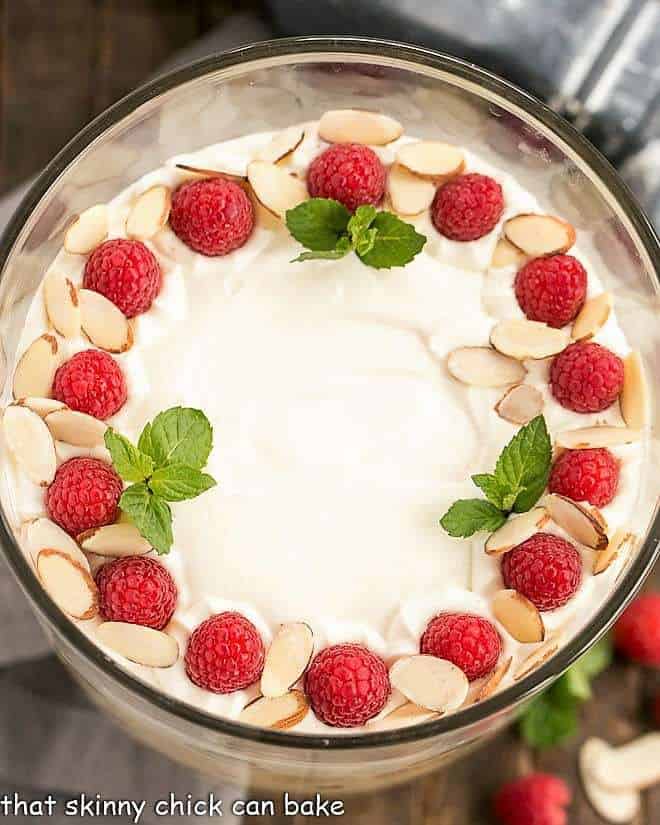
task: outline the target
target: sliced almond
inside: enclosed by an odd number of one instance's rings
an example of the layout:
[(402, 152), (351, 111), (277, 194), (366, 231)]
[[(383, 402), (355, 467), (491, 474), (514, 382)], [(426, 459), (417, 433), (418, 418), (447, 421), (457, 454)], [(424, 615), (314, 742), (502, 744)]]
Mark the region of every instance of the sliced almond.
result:
[(81, 289), (79, 293), (83, 331), (94, 345), (109, 352), (120, 353), (127, 351), (133, 345), (133, 333), (132, 328), (128, 320), (117, 306), (103, 295), (91, 290)]
[(545, 636), (545, 630), (542, 618), (538, 610), (533, 603), (521, 594), (514, 590), (501, 590), (493, 596), (492, 605), (493, 613), (495, 617), (515, 640), (523, 644), (543, 642)]
[(177, 642), (174, 638), (163, 632), (146, 626), (121, 622), (103, 622), (96, 630), (97, 637), (102, 644), (133, 662), (149, 667), (166, 668), (175, 664), (179, 656), (179, 647)]
[(406, 702), (387, 715), (373, 720), (367, 723), (369, 728), (375, 730), (387, 730), (405, 727), (440, 718), (441, 714), (410, 702)]
[(78, 336), (80, 332), (80, 310), (77, 291), (72, 282), (57, 270), (51, 269), (45, 277), (43, 287), (44, 301), (47, 315), (50, 322), (56, 331), (66, 338), (72, 338)]
[(507, 239), (527, 255), (534, 257), (567, 252), (575, 242), (576, 236), (574, 228), (568, 223), (554, 216), (531, 214), (522, 214), (506, 221), (504, 225), (504, 233)]
[(90, 619), (98, 613), (98, 593), (96, 585), (87, 568), (71, 558), (68, 554), (52, 548), (47, 548), (40, 551), (36, 560), (37, 573), (46, 591), (62, 610), (77, 619)]
[(284, 218), (286, 212), (306, 200), (308, 196), (306, 184), (301, 180), (293, 176), (285, 169), (274, 164), (263, 161), (252, 161), (248, 166), (248, 180), (259, 203), (278, 217)]
[(77, 539), (84, 551), (106, 557), (120, 557), (146, 554), (152, 551), (152, 546), (141, 534), (134, 524), (127, 522), (116, 523), (89, 530), (79, 535)]
[(496, 404), (495, 410), (502, 419), (520, 425), (526, 424), (542, 412), (544, 405), (543, 395), (539, 390), (531, 385), (523, 383), (509, 389)]
[(246, 180), (246, 177), (238, 174), (219, 170), (214, 170), (181, 163), (177, 163), (176, 168), (199, 176), (205, 178), (221, 177), (230, 180), (239, 184), (244, 184)]
[(165, 226), (169, 216), (171, 205), (171, 190), (166, 186), (159, 184), (148, 188), (138, 196), (132, 205), (126, 221), (126, 233), (128, 237), (142, 240), (151, 238)]
[(602, 749), (589, 766), (589, 775), (603, 788), (616, 792), (621, 791), (640, 790), (650, 787), (660, 781), (660, 733), (648, 733), (618, 748)]
[(254, 159), (264, 161), (271, 163), (277, 163), (286, 158), (294, 152), (302, 142), (304, 138), (304, 129), (300, 126), (292, 126), (276, 134), (271, 141), (256, 152)]
[(64, 237), (64, 247), (67, 252), (85, 255), (91, 252), (106, 239), (108, 232), (108, 226), (107, 207), (103, 203), (89, 208), (76, 217), (67, 230)]
[(314, 643), (312, 630), (307, 624), (300, 622), (292, 622), (281, 625), (273, 640), (267, 653), (261, 679), (261, 692), (264, 697), (272, 698), (284, 695), (301, 677), (307, 668), (312, 655)]
[(478, 702), (483, 701), (492, 696), (501, 683), (503, 678), (508, 672), (512, 663), (512, 657), (500, 662), (495, 669), (481, 686), (475, 697), (474, 702)]
[(399, 659), (390, 668), (390, 679), (392, 686), (396, 688), (415, 704), (427, 709), (441, 713), (453, 711), (462, 705), (467, 695), (469, 685), (465, 674), (451, 662), (428, 655), (421, 654)]
[(279, 730), (288, 729), (296, 725), (307, 715), (309, 707), (306, 697), (301, 691), (293, 690), (278, 697), (260, 697), (246, 706), (239, 715), (239, 721), (249, 724)]
[(528, 359), (542, 359), (555, 355), (565, 349), (569, 342), (569, 335), (566, 330), (553, 328), (543, 323), (526, 319), (510, 319), (498, 322), (491, 331), (490, 341), (494, 348), (503, 354), (521, 360)]
[(613, 295), (609, 292), (604, 292), (586, 301), (573, 324), (571, 336), (574, 340), (586, 340), (592, 338), (605, 324), (610, 316), (613, 305)]
[(590, 510), (566, 497), (554, 493), (546, 496), (543, 502), (552, 520), (580, 544), (595, 550), (601, 551), (606, 549), (608, 545), (608, 539), (601, 522)]
[(497, 243), (490, 264), (490, 268), (501, 268), (513, 266), (517, 269), (523, 266), (529, 258), (524, 253), (505, 238), (500, 238)]
[(102, 445), (107, 427), (105, 423), (90, 415), (69, 409), (63, 409), (49, 413), (44, 420), (54, 439), (71, 445), (90, 448)]
[(619, 528), (612, 537), (604, 550), (596, 554), (593, 567), (593, 574), (597, 575), (607, 570), (612, 563), (620, 557), (624, 558), (629, 556), (636, 545), (637, 539), (636, 535), (623, 528)]
[(56, 468), (56, 457), (53, 439), (43, 419), (29, 408), (18, 405), (10, 405), (5, 411), (3, 418), (4, 435), (9, 449), (21, 468), (35, 484), (46, 486), (54, 479)]
[(525, 368), (518, 360), (510, 358), (489, 347), (461, 347), (450, 352), (447, 361), (448, 370), (454, 378), (468, 385), (483, 387), (500, 387), (521, 382), (526, 374)]
[(505, 524), (489, 536), (485, 544), (485, 551), (488, 555), (501, 556), (528, 539), (542, 528), (549, 519), (549, 515), (545, 507), (537, 507), (520, 515), (510, 517)]
[(518, 681), (524, 678), (551, 658), (559, 650), (559, 641), (556, 636), (551, 636), (537, 648), (519, 665), (514, 674), (514, 680)]
[(13, 379), (13, 393), (15, 398), (34, 397), (50, 398), (52, 394), (52, 385), (55, 373), (61, 362), (61, 357), (57, 340), (53, 335), (45, 334), (35, 340), (24, 352), (18, 362)]
[(67, 409), (67, 405), (54, 399), (34, 397), (19, 398), (15, 403), (28, 408), (43, 418), (50, 413), (58, 410)]
[(369, 145), (385, 145), (399, 138), (403, 133), (403, 127), (399, 122), (385, 115), (364, 110), (346, 109), (325, 112), (320, 119), (318, 129), (319, 136), (324, 140), (331, 143), (355, 143)]
[(461, 173), (466, 165), (463, 151), (458, 147), (445, 143), (433, 141), (419, 141), (407, 144), (400, 149), (397, 155), (397, 162), (414, 174), (423, 177), (429, 178), (437, 182), (443, 182)]
[(89, 571), (88, 561), (76, 542), (59, 526), (47, 518), (38, 518), (27, 525), (25, 536), (28, 548), (32, 556), (36, 560), (41, 550), (50, 548), (61, 552), (82, 566), (85, 570)]
[(390, 170), (388, 177), (388, 192), (393, 210), (402, 215), (416, 215), (428, 209), (433, 201), (435, 194), (435, 186), (428, 181), (417, 176), (404, 167), (395, 163)]
[(602, 786), (594, 780), (593, 775), (594, 768), (602, 759), (606, 760), (609, 756), (610, 746), (604, 741), (594, 737), (586, 740), (580, 749), (579, 756), (579, 764), (580, 774), (585, 794), (596, 812), (601, 818), (615, 825), (632, 821), (638, 815), (641, 805), (641, 800), (639, 792), (635, 790), (623, 791), (612, 791)]
[(641, 355), (635, 351), (624, 358), (624, 379), (620, 399), (621, 412), (624, 420), (628, 427), (639, 429), (645, 428), (648, 424), (650, 404), (650, 393)]
[(635, 442), (641, 439), (642, 435), (640, 430), (622, 427), (602, 425), (598, 426), (581, 428), (559, 432), (555, 437), (556, 445), (566, 449), (584, 449), (619, 446)]

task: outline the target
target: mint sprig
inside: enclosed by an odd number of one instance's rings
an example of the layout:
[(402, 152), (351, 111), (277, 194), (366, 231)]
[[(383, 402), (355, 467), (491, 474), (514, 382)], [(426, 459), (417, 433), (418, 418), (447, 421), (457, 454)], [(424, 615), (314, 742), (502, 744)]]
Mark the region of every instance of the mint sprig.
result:
[(158, 414), (152, 422), (146, 424), (135, 447), (125, 436), (110, 428), (105, 433), (105, 443), (115, 468), (122, 479), (132, 483), (123, 493), (119, 502), (120, 509), (129, 516), (142, 535), (149, 541), (160, 555), (170, 552), (173, 541), (172, 525), (173, 517), (169, 502), (176, 502), (194, 498), (214, 486), (216, 481), (203, 471), (212, 448), (213, 437), (211, 424), (202, 411), (190, 408), (174, 407)]
[(294, 261), (298, 262), (316, 259), (339, 259), (354, 251), (363, 263), (374, 268), (388, 268), (406, 265), (420, 252), (426, 242), (426, 237), (417, 232), (413, 226), (403, 221), (391, 212), (381, 211), (370, 205), (359, 206), (353, 215), (339, 202), (331, 199), (313, 198), (286, 212), (286, 223), (291, 235), (309, 251), (301, 253)]
[(486, 499), (465, 499), (455, 502), (439, 521), (448, 534), (457, 538), (466, 538), (480, 531), (492, 532), (502, 526), (510, 512), (522, 513), (531, 509), (539, 499), (548, 483), (552, 454), (551, 443), (544, 417), (540, 414), (519, 430), (503, 450), (498, 459), (493, 473), (473, 474), (472, 481), (485, 495)]

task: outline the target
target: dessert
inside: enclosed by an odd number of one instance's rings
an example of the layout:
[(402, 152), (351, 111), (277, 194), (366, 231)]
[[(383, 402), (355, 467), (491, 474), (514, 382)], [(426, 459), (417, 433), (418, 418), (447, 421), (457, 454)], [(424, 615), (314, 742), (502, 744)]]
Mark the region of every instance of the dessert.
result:
[(216, 715), (293, 732), (375, 731), (426, 721), (488, 697), (545, 662), (602, 605), (635, 545), (630, 520), (643, 462), (648, 401), (643, 369), (617, 324), (615, 303), (580, 250), (575, 230), (560, 216), (547, 215), (517, 182), (459, 146), (414, 139), (386, 115), (348, 110), (325, 113), (318, 122), (231, 140), (173, 160), (73, 220), (28, 312), (4, 414), (3, 500), (38, 577), (58, 605), (119, 664), (160, 690)]

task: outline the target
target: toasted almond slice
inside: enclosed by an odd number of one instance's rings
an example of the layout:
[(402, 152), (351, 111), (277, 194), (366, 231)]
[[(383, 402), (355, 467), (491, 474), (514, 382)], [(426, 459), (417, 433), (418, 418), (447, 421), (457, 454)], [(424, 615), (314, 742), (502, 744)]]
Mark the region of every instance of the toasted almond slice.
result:
[(508, 357), (489, 347), (461, 347), (450, 352), (447, 361), (448, 370), (454, 378), (468, 385), (483, 387), (500, 387), (521, 382), (527, 374), (524, 366), (517, 360)]
[(495, 617), (515, 640), (521, 643), (535, 643), (542, 642), (545, 637), (545, 630), (542, 618), (534, 604), (521, 594), (514, 590), (501, 590), (493, 596), (492, 605), (493, 613)]
[(160, 184), (151, 187), (140, 194), (132, 205), (126, 221), (126, 233), (129, 238), (142, 239), (147, 239), (151, 238), (164, 227), (167, 222), (171, 206), (171, 191), (167, 186)]
[(370, 729), (377, 730), (386, 730), (404, 727), (440, 718), (441, 714), (410, 702), (406, 702), (387, 715), (370, 721), (366, 724)]
[(324, 140), (331, 143), (355, 143), (369, 145), (385, 145), (399, 138), (403, 132), (403, 127), (399, 122), (385, 115), (365, 110), (346, 109), (328, 111), (323, 114), (318, 125), (319, 136)]
[(584, 742), (579, 753), (579, 766), (581, 779), (586, 796), (598, 815), (605, 820), (615, 825), (632, 821), (637, 815), (640, 809), (641, 801), (639, 792), (635, 790), (627, 791), (612, 791), (605, 788), (596, 782), (592, 775), (595, 766), (603, 759), (608, 759), (611, 748), (605, 741), (592, 737)]
[(86, 570), (90, 571), (88, 561), (76, 542), (63, 530), (48, 518), (38, 518), (28, 524), (25, 533), (27, 545), (32, 557), (36, 560), (41, 550), (50, 548), (59, 551), (68, 556)]
[(293, 690), (278, 697), (260, 697), (246, 706), (239, 715), (239, 721), (249, 724), (279, 730), (288, 729), (296, 725), (307, 715), (309, 707), (306, 697), (301, 691)]
[(94, 345), (109, 352), (118, 353), (127, 351), (133, 345), (133, 332), (130, 323), (118, 307), (102, 294), (91, 290), (81, 289), (79, 293), (80, 300), (83, 331)]
[(86, 255), (91, 252), (106, 239), (108, 232), (107, 208), (105, 204), (99, 204), (89, 208), (76, 217), (67, 230), (64, 237), (64, 248), (69, 253)]
[(481, 686), (475, 697), (474, 702), (478, 702), (483, 701), (493, 695), (504, 677), (508, 672), (512, 663), (512, 657), (509, 658), (499, 663), (495, 669)]
[(603, 292), (585, 302), (573, 324), (571, 336), (574, 340), (586, 340), (592, 338), (606, 323), (613, 307), (613, 295), (609, 292)]
[(621, 412), (625, 422), (630, 428), (643, 429), (648, 425), (650, 402), (650, 393), (641, 355), (636, 350), (624, 358), (624, 380), (620, 400)]
[(301, 677), (307, 668), (312, 655), (314, 642), (312, 630), (307, 624), (300, 622), (292, 622), (281, 625), (274, 638), (267, 653), (261, 679), (261, 692), (264, 697), (272, 698), (284, 695)]
[(554, 493), (546, 496), (543, 502), (552, 520), (563, 529), (574, 539), (579, 543), (594, 550), (603, 551), (608, 547), (608, 539), (601, 522), (590, 510), (566, 497)]
[(420, 141), (407, 144), (400, 149), (397, 155), (397, 162), (415, 175), (430, 178), (436, 181), (444, 181), (461, 173), (465, 165), (464, 152), (459, 148), (449, 144), (433, 141)]
[(505, 524), (489, 536), (485, 544), (485, 551), (488, 555), (497, 556), (503, 555), (538, 532), (549, 520), (549, 515), (545, 507), (536, 507), (531, 510), (518, 516), (510, 517)]
[(66, 404), (51, 398), (29, 397), (17, 399), (16, 404), (29, 408), (43, 419), (48, 414), (57, 410), (67, 409)]
[(391, 684), (407, 697), (413, 703), (429, 710), (442, 713), (454, 710), (462, 705), (467, 695), (469, 685), (465, 674), (451, 662), (428, 655), (421, 654), (399, 659), (392, 666), (390, 670)]
[(610, 539), (607, 547), (602, 551), (597, 553), (594, 560), (593, 570), (593, 574), (597, 575), (607, 570), (612, 563), (620, 557), (628, 557), (636, 545), (637, 537), (632, 533), (623, 528), (619, 528)]
[(44, 420), (54, 439), (71, 445), (89, 448), (102, 445), (107, 427), (105, 423), (90, 415), (69, 409), (63, 409), (49, 413)]
[(120, 557), (146, 554), (151, 552), (152, 546), (140, 533), (133, 523), (126, 522), (120, 522), (85, 531), (76, 538), (84, 551), (107, 557)]
[(655, 732), (643, 735), (621, 747), (602, 750), (589, 766), (589, 775), (603, 788), (615, 791), (639, 790), (650, 787), (660, 781), (660, 733)]
[(494, 326), (491, 332), (490, 340), (493, 347), (501, 353), (520, 360), (529, 359), (542, 359), (555, 355), (565, 349), (569, 342), (569, 335), (566, 330), (553, 328), (540, 322), (517, 318), (501, 321)]
[(585, 449), (617, 446), (632, 443), (641, 439), (642, 435), (640, 430), (623, 427), (601, 425), (599, 426), (581, 428), (559, 432), (555, 438), (557, 446), (567, 449)]
[(574, 244), (576, 236), (574, 228), (568, 223), (554, 216), (531, 214), (522, 214), (506, 221), (504, 225), (504, 233), (508, 240), (529, 256), (535, 257), (566, 252)]
[(177, 163), (176, 168), (204, 178), (220, 177), (225, 178), (239, 184), (244, 184), (246, 180), (246, 177), (241, 175), (220, 170), (212, 170), (207, 168), (203, 168), (181, 163)]
[(98, 613), (98, 593), (96, 585), (89, 572), (89, 568), (72, 559), (68, 554), (52, 548), (45, 548), (40, 551), (36, 560), (37, 573), (45, 589), (60, 608), (69, 615), (79, 619), (90, 619)]
[(416, 215), (426, 210), (430, 207), (435, 195), (435, 186), (428, 181), (415, 175), (399, 164), (395, 164), (391, 167), (388, 177), (388, 192), (393, 210), (402, 215)]
[(133, 662), (149, 667), (166, 668), (175, 664), (179, 655), (179, 647), (177, 642), (174, 638), (163, 632), (146, 626), (121, 622), (103, 622), (96, 630), (97, 637), (101, 643)]
[(5, 411), (3, 418), (4, 433), (8, 447), (23, 470), (34, 483), (44, 487), (54, 479), (56, 468), (56, 457), (54, 444), (50, 433), (43, 419), (30, 409), (19, 405), (10, 405)]
[(45, 277), (43, 287), (46, 312), (50, 322), (56, 331), (66, 338), (72, 338), (78, 336), (80, 332), (80, 310), (77, 291), (72, 282), (56, 269), (51, 269)]
[(61, 362), (61, 357), (57, 340), (53, 335), (44, 334), (31, 343), (22, 355), (15, 370), (13, 381), (13, 393), (15, 398), (34, 397), (50, 398), (52, 394), (52, 384), (55, 373)]
[(525, 677), (550, 659), (559, 650), (559, 641), (556, 635), (548, 638), (538, 647), (519, 665), (514, 674), (514, 680), (518, 681)]
[(248, 166), (248, 180), (258, 201), (267, 209), (278, 217), (284, 218), (286, 211), (295, 207), (307, 199), (308, 195), (305, 183), (301, 180), (293, 176), (285, 169), (274, 164), (263, 161), (252, 161)]
[(508, 389), (495, 406), (495, 410), (501, 418), (513, 423), (520, 425), (526, 424), (542, 412), (544, 404), (543, 395), (538, 389), (528, 384), (522, 383)]
[(293, 126), (285, 129), (274, 136), (271, 141), (256, 152), (254, 159), (264, 161), (270, 163), (278, 163), (293, 153), (303, 141), (305, 132), (302, 126)]
[(524, 253), (505, 238), (500, 238), (494, 250), (490, 265), (491, 268), (502, 268), (512, 266), (518, 268), (522, 267), (529, 258)]

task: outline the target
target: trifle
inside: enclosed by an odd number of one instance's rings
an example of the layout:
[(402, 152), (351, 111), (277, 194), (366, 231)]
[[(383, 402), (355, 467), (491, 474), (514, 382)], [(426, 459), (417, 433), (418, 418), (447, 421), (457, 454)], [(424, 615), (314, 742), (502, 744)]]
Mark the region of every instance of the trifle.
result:
[(561, 215), (546, 214), (526, 187), (464, 147), (410, 135), (385, 112), (329, 110), (316, 121), (245, 136), (174, 157), (115, 196), (73, 217), (29, 309), (4, 410), (5, 497), (36, 577), (60, 608), (110, 657), (156, 689), (214, 715), (262, 727), (326, 735), (387, 730), (439, 718), (523, 679), (570, 640), (605, 601), (635, 548), (634, 510), (645, 466), (649, 403), (643, 364), (618, 325), (614, 300), (580, 246), (579, 232)]

